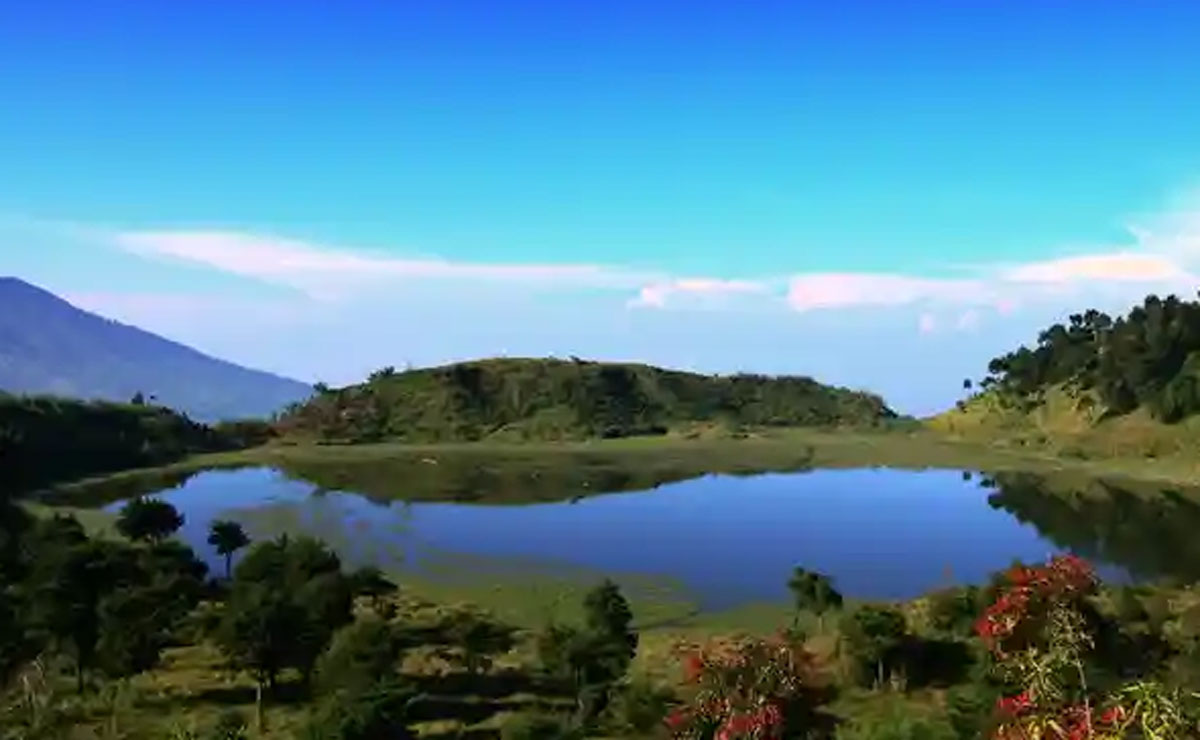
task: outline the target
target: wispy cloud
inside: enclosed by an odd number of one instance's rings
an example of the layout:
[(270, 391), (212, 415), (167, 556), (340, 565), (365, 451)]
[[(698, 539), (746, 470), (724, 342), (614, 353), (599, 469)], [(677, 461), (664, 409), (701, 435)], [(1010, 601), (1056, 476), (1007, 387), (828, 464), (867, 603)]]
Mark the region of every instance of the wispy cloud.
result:
[(241, 276), (293, 287), (316, 297), (338, 296), (349, 290), (407, 280), (447, 280), (565, 284), (604, 287), (631, 287), (644, 280), (643, 276), (591, 264), (513, 264), (462, 262), (424, 258), (399, 258), (310, 243), (300, 240), (227, 231), (125, 231), (115, 235), (116, 242), (127, 251), (144, 256), (166, 258), (202, 265)]
[(523, 289), (532, 285), (568, 289), (599, 288), (615, 292), (629, 308), (653, 310), (708, 308), (728, 309), (761, 304), (799, 313), (910, 308), (922, 334), (938, 330), (973, 330), (996, 315), (1006, 315), (1025, 305), (1069, 304), (1093, 294), (1133, 301), (1150, 291), (1187, 292), (1200, 286), (1200, 206), (1172, 210), (1131, 228), (1128, 243), (1081, 250), (1044, 260), (1019, 263), (1001, 261), (958, 269), (945, 277), (889, 272), (834, 272), (786, 273), (755, 280), (722, 276), (681, 276), (587, 263), (506, 264), (395, 256), (266, 235), (216, 230), (123, 231), (112, 236), (123, 249), (141, 256), (180, 261), (298, 289), (315, 298), (350, 298), (369, 288), (393, 289), (411, 281), (449, 281), (498, 284)]

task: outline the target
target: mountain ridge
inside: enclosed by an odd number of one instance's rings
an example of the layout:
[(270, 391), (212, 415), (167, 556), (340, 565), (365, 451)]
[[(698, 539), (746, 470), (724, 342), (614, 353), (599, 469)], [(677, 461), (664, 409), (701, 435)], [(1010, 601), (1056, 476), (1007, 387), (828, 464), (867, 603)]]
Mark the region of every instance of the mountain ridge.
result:
[(0, 276), (0, 389), (13, 394), (61, 396), (124, 402), (139, 393), (155, 397), (158, 402), (203, 420), (269, 415), (311, 394), (310, 387), (298, 381), (225, 361), (160, 335), (82, 309), (49, 291), (12, 276)]

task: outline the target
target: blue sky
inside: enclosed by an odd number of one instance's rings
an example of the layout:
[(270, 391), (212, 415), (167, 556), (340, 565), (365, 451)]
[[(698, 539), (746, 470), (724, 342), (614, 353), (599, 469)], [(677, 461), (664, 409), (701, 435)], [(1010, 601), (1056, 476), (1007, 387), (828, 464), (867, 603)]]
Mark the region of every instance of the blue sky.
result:
[(234, 360), (306, 378), (348, 383), (379, 364), (424, 364), (499, 353), (634, 359), (712, 371), (798, 372), (883, 393), (903, 410), (924, 413), (954, 401), (962, 378), (1063, 313), (1091, 305), (1117, 309), (1151, 291), (1194, 294), (1200, 254), (1200, 209), (1194, 196), (1200, 165), (1200, 49), (1194, 42), (1200, 7), (1193, 3), (1062, 2), (888, 3), (360, 2), (48, 2), (0, 5), (0, 272), (28, 278), (101, 313), (144, 326)]

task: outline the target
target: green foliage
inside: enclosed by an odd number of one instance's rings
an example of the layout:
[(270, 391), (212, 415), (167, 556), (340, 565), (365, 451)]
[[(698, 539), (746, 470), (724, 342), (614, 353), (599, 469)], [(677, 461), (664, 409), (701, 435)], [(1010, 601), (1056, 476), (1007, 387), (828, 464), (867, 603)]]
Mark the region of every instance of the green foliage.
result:
[(408, 728), (410, 707), (415, 694), (410, 687), (395, 681), (383, 681), (360, 693), (340, 692), (324, 696), (315, 708), (312, 718), (300, 735), (301, 740), (380, 740), (384, 738), (399, 740), (414, 737)]
[(607, 708), (612, 687), (626, 672), (636, 652), (637, 636), (630, 627), (632, 615), (627, 602), (613, 583), (606, 580), (588, 593), (584, 598), (585, 626), (581, 628), (551, 624), (538, 636), (537, 649), (542, 666), (547, 673), (565, 683), (576, 697), (578, 716), (585, 722), (593, 720)]
[(841, 632), (859, 682), (865, 685), (881, 685), (901, 665), (902, 651), (907, 635), (907, 624), (904, 616), (899, 610), (889, 606), (864, 605), (847, 613), (842, 619)]
[(249, 726), (243, 714), (238, 710), (228, 709), (219, 714), (211, 729), (205, 734), (206, 740), (249, 740)]
[(443, 656), (458, 661), (472, 674), (480, 674), (491, 668), (493, 656), (506, 653), (516, 645), (514, 628), (498, 621), (487, 614), (472, 610), (455, 610), (440, 626), (450, 646), (442, 651)]
[(978, 587), (973, 586), (953, 587), (933, 592), (928, 597), (928, 612), (931, 625), (936, 630), (960, 637), (966, 637), (970, 635), (981, 605), (982, 596)]
[(643, 677), (634, 677), (623, 683), (615, 694), (608, 711), (608, 720), (606, 724), (610, 725), (613, 731), (623, 736), (647, 737), (663, 727), (665, 717), (676, 700), (676, 696), (674, 692)]
[(516, 713), (508, 718), (501, 729), (500, 736), (503, 740), (570, 740), (584, 736), (568, 718), (557, 715), (533, 712)]
[(368, 597), (376, 611), (382, 614), (388, 612), (387, 598), (398, 591), (398, 586), (377, 567), (373, 566), (365, 566), (353, 572), (350, 576), (350, 586), (355, 596)]
[(329, 648), (319, 661), (317, 668), (317, 683), (323, 692), (351, 691), (357, 694), (368, 691), (377, 684), (396, 677), (398, 666), (403, 650), (403, 642), (395, 627), (375, 615), (360, 619), (338, 631)]
[(19, 397), (0, 394), (0, 488), (16, 491), (34, 489), (55, 483), (126, 469), (158, 466), (177, 461), (191, 454), (233, 449), (235, 445), (214, 431), (166, 408), (97, 402), (84, 402), (48, 397)]
[(201, 598), (205, 568), (186, 547), (177, 543), (154, 543), (133, 547), (122, 543), (89, 539), (75, 519), (56, 517), (39, 523), (26, 535), (32, 559), (24, 587), (28, 595), (27, 634), (73, 658), (80, 690), (86, 674), (97, 667), (112, 677), (129, 677), (154, 667), (169, 639), (169, 633)]
[(116, 521), (116, 529), (124, 536), (135, 541), (158, 542), (174, 534), (184, 524), (184, 517), (170, 504), (157, 498), (137, 497), (126, 504), (122, 509)]
[[(909, 707), (890, 706), (886, 712), (866, 714), (839, 728), (836, 735), (837, 740), (956, 740), (960, 737), (952, 726), (942, 718), (925, 716)], [(977, 730), (970, 734), (962, 737), (974, 739), (978, 737)]]
[(822, 574), (810, 571), (797, 566), (787, 584), (793, 598), (793, 603), (797, 612), (810, 611), (820, 616), (831, 610), (839, 609), (843, 602), (843, 597), (834, 587), (830, 578)]
[(230, 578), (232, 558), (236, 552), (250, 544), (250, 539), (239, 522), (228, 520), (216, 520), (211, 522), (207, 541), (209, 545), (213, 546), (218, 554), (225, 558), (226, 579)]
[(289, 538), (285, 535), (275, 540), (261, 543), (251, 549), (235, 570), (233, 582), (218, 633), (221, 645), (233, 664), (252, 673), (259, 684), (274, 685), (280, 671), (287, 667), (295, 668), (307, 679), (337, 629), (351, 620), (352, 593), (350, 581), (341, 571), (340, 559), (323, 544), (310, 538)]
[(213, 431), (222, 440), (223, 444), (232, 449), (243, 449), (264, 445), (276, 437), (275, 426), (270, 420), (250, 418), (216, 422), (213, 426)]
[(571, 439), (665, 433), (670, 426), (693, 422), (721, 423), (731, 427), (754, 426), (874, 425), (896, 417), (877, 396), (822, 385), (804, 377), (712, 376), (665, 370), (643, 365), (516, 359), (479, 361), (400, 373), (376, 373), (364, 384), (336, 390), (325, 387), (308, 403), (295, 405), (282, 416), (277, 426), (285, 434), (330, 441), (359, 442), (392, 439), (417, 442), (481, 439), (491, 437), (526, 439)]
[(996, 388), (1019, 404), (1037, 404), (1039, 395), (1052, 386), (1063, 385), (1094, 392), (1110, 414), (1125, 414), (1143, 405), (1158, 419), (1171, 423), (1200, 412), (1200, 303), (1181, 300), (1173, 295), (1164, 299), (1151, 295), (1124, 317), (1114, 318), (1094, 310), (1070, 316), (1068, 325), (1056, 324), (1040, 333), (1035, 348), (1023, 347), (990, 361), (985, 387)]

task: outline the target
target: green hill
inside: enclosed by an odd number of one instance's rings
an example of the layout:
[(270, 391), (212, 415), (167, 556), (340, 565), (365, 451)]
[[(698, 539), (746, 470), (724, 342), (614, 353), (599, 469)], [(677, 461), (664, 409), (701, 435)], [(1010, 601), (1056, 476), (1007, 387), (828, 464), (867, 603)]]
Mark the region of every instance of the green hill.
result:
[(1200, 419), (1200, 302), (1150, 296), (1124, 316), (1115, 318), (1094, 309), (1070, 316), (1067, 324), (1056, 324), (1041, 332), (1034, 347), (1023, 346), (991, 361), (978, 393), (930, 422), (933, 427), (953, 433), (1013, 437), (1029, 442), (1046, 443), (1090, 453), (1111, 454), (1161, 455), (1191, 450)]
[(752, 375), (714, 376), (667, 370), (645, 365), (546, 359), (491, 359), (398, 373), (388, 369), (374, 373), (366, 383), (336, 390), (320, 388), (316, 397), (285, 412), (277, 425), (284, 436), (346, 442), (361, 442), (388, 439), (419, 442), (495, 439), (576, 439), (665, 433), (670, 429), (699, 424), (717, 424), (735, 427), (774, 426), (872, 425), (896, 416), (878, 396), (826, 386), (806, 377), (771, 377)]

